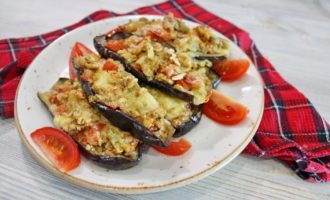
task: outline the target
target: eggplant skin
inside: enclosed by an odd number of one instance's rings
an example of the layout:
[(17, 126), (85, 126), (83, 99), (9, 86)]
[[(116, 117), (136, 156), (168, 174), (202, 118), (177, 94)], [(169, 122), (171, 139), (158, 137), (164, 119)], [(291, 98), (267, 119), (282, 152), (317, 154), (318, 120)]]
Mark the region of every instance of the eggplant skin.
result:
[(144, 149), (143, 145), (145, 144), (141, 143), (140, 142), (139, 147), (138, 156), (136, 160), (124, 157), (115, 157), (98, 155), (94, 155), (92, 154), (87, 150), (79, 143), (76, 141), (82, 154), (88, 159), (93, 161), (98, 165), (102, 167), (107, 168), (113, 170), (122, 170), (127, 169), (133, 167), (137, 165), (141, 159), (143, 150)]
[[(102, 103), (94, 101), (89, 103), (95, 108), (99, 110), (103, 116), (107, 119), (115, 126), (122, 130), (130, 133), (134, 137), (147, 144), (162, 147), (166, 147), (170, 144), (165, 143), (159, 138), (154, 135), (154, 134), (138, 121), (132, 117), (127, 114), (122, 112), (119, 110), (110, 108)], [(78, 67), (72, 60), (77, 75), (80, 80), (83, 89), (87, 96), (93, 96), (94, 93), (90, 84), (86, 81), (85, 81), (80, 78), (83, 73), (83, 69)]]
[(176, 130), (173, 136), (174, 137), (180, 137), (184, 135), (194, 128), (200, 121), (202, 116), (202, 106), (196, 106), (192, 105), (193, 114), (189, 120), (189, 121), (186, 122), (177, 127), (175, 127)]
[(129, 63), (122, 57), (116, 53), (110, 50), (105, 47), (106, 41), (109, 38), (105, 35), (100, 35), (102, 36), (96, 36), (94, 39), (94, 46), (100, 55), (104, 58), (111, 58), (118, 61), (122, 63), (126, 71), (127, 71), (134, 75), (140, 81), (145, 84), (163, 91), (172, 96), (191, 102), (193, 101), (193, 96), (187, 93), (181, 91), (172, 87), (171, 85), (155, 80), (151, 80), (151, 81), (147, 80), (147, 79), (144, 74), (134, 69), (132, 65)]
[(107, 39), (112, 40), (116, 40), (130, 38), (128, 37), (132, 36), (132, 33), (120, 31), (118, 31), (113, 34), (109, 36), (106, 36)]
[(202, 56), (195, 56), (193, 57), (197, 60), (208, 60), (212, 62), (226, 59), (226, 56), (218, 55), (202, 55), (204, 56), (200, 55)]
[(218, 87), (221, 81), (221, 77), (212, 69), (211, 68), (208, 77), (209, 75), (209, 77), (212, 81), (212, 88), (215, 89)]
[[(93, 154), (86, 149), (84, 148), (85, 147), (72, 137), (73, 140), (77, 143), (80, 150), (83, 155), (88, 159), (94, 161), (97, 165), (113, 170), (122, 170), (130, 168), (135, 166), (138, 164), (142, 157), (142, 153), (145, 149), (146, 145), (142, 142), (141, 141), (138, 147), (138, 154), (136, 159), (132, 159), (127, 157), (120, 156), (114, 157), (109, 156), (97, 155)], [(48, 104), (44, 97), (43, 97), (41, 93), (38, 92), (37, 96), (45, 106), (52, 116), (54, 116), (54, 115), (49, 108), (50, 104)], [(56, 84), (60, 84), (70, 79), (66, 78), (60, 78), (56, 83)]]

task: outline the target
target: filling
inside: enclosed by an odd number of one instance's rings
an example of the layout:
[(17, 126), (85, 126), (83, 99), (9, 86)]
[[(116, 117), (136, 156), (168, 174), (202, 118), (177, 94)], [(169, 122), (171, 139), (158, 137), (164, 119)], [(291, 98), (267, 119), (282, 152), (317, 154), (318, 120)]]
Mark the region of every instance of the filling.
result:
[(228, 42), (224, 39), (217, 37), (212, 34), (212, 30), (208, 27), (199, 25), (193, 28), (190, 28), (181, 20), (174, 17), (173, 14), (168, 14), (170, 15), (165, 16), (163, 20), (156, 19), (150, 20), (143, 18), (130, 22), (124, 25), (119, 27), (120, 30), (144, 37), (147, 36), (151, 36), (154, 40), (161, 41), (165, 42), (173, 46), (177, 51), (181, 51), (204, 55), (206, 54), (210, 55), (214, 54), (219, 55), (228, 56), (229, 50)]
[(167, 84), (179, 90), (192, 95), (194, 97), (193, 102), (196, 106), (208, 101), (212, 87), (212, 83), (208, 76), (213, 63), (206, 59), (202, 60), (195, 59), (194, 56), (199, 55), (228, 55), (228, 45), (226, 41), (220, 38), (213, 36), (209, 28), (202, 26), (198, 26), (192, 29), (188, 28), (183, 22), (173, 17), (173, 15), (168, 15), (162, 20), (149, 20), (142, 18), (136, 21), (130, 21), (129, 23), (119, 27), (117, 31), (131, 32), (133, 35), (125, 39), (113, 40), (108, 40), (106, 47), (116, 52), (132, 65), (138, 71), (144, 74), (149, 81), (156, 80)]
[(124, 132), (112, 125), (95, 109), (91, 107), (78, 81), (64, 80), (62, 79), (57, 82), (50, 91), (38, 94), (42, 101), (46, 103), (51, 112), (54, 116), (54, 124), (69, 134), (74, 140), (78, 142), (93, 155), (97, 155), (115, 157), (128, 157), (132, 159), (137, 159), (139, 145), (139, 141), (133, 137), (127, 132)]
[(118, 62), (111, 59), (101, 59), (96, 53), (93, 53), (78, 57), (74, 60), (78, 67), (83, 68), (83, 73), (81, 77), (84, 80), (88, 81), (92, 88), (95, 95), (90, 97), (90, 101), (100, 102), (113, 109), (116, 109), (132, 117), (142, 124), (158, 138), (162, 140), (165, 144), (169, 142), (174, 132), (174, 129), (169, 121), (165, 118), (166, 112), (159, 104), (155, 98), (149, 93), (147, 89), (139, 86), (136, 78), (132, 75), (124, 70), (123, 66)]

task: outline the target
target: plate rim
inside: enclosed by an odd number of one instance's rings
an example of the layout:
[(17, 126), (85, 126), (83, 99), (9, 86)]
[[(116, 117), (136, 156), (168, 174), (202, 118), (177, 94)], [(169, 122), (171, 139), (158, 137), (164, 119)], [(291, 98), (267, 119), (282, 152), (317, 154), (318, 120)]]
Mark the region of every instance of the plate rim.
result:
[[(264, 112), (264, 89), (261, 90), (261, 102), (259, 108), (258, 117), (256, 122), (251, 130), (241, 143), (233, 150), (221, 160), (216, 160), (201, 171), (193, 174), (190, 176), (174, 181), (163, 184), (150, 186), (138, 186), (130, 187), (100, 184), (95, 183), (75, 177), (67, 173), (61, 172), (45, 159), (41, 157), (37, 151), (33, 147), (30, 143), (22, 130), (18, 114), (17, 106), (18, 102), (17, 100), (18, 94), (21, 89), (21, 84), (25, 77), (29, 68), (27, 68), (20, 81), (18, 85), (17, 90), (15, 94), (14, 109), (14, 116), (16, 127), (23, 142), (30, 152), (42, 166), (52, 173), (61, 178), (73, 184), (96, 190), (100, 191), (116, 193), (121, 194), (137, 194), (158, 192), (172, 189), (178, 187), (183, 186), (188, 184), (202, 179), (215, 172), (230, 162), (239, 155), (242, 151), (248, 144), (251, 140), (255, 134), (260, 123)], [(81, 28), (97, 23), (104, 23), (103, 21), (120, 18), (128, 18), (129, 19), (143, 17), (162, 17), (162, 15), (128, 15), (124, 16), (121, 16), (104, 19), (91, 23), (64, 34), (52, 42), (51, 44), (65, 37), (72, 32), (77, 31)], [(257, 72), (257, 76), (262, 86), (264, 84), (260, 74), (257, 68), (254, 64), (249, 57), (247, 57), (256, 69), (258, 73)], [(30, 65), (34, 63), (37, 57), (43, 54), (50, 45), (49, 45), (36, 57)], [(192, 23), (199, 24), (189, 20), (183, 19)], [(246, 55), (246, 54), (239, 46), (238, 48)], [(217, 31), (210, 27), (214, 31), (224, 35)]]

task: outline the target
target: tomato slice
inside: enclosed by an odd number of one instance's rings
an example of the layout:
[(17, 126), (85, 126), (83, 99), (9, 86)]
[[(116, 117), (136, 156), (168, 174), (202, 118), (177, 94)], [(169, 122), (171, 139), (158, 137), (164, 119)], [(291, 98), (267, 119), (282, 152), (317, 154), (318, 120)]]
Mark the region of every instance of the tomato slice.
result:
[(71, 79), (77, 78), (76, 77), (76, 75), (74, 67), (72, 62), (74, 58), (79, 57), (77, 56), (82, 56), (93, 52), (90, 49), (81, 43), (80, 42), (76, 42), (71, 51), (69, 59), (69, 74)]
[(39, 146), (42, 151), (46, 156), (60, 171), (65, 172), (69, 171), (77, 167), (80, 163), (80, 153), (77, 145), (70, 136), (61, 130), (51, 127), (46, 127), (35, 130), (31, 134), (32, 140)]
[(225, 81), (232, 81), (238, 79), (244, 75), (248, 69), (250, 64), (250, 63), (248, 60), (244, 59), (234, 59), (230, 60), (223, 60), (214, 62), (213, 65), (214, 70), (216, 71), (219, 76), (221, 76), (221, 79)]
[(183, 138), (178, 141), (172, 141), (168, 147), (159, 147), (153, 146), (153, 148), (157, 151), (167, 155), (174, 156), (178, 156), (183, 154), (187, 152), (191, 147), (191, 146), (190, 142)]
[(208, 117), (219, 123), (224, 124), (231, 125), (236, 124), (240, 122), (245, 118), (249, 111), (248, 108), (232, 99), (214, 90), (213, 90), (209, 101), (203, 105), (203, 113)]
[(126, 46), (124, 42), (124, 39), (119, 39), (117, 40), (111, 40), (107, 41), (106, 45), (106, 49), (107, 48), (115, 52), (116, 52), (125, 48), (126, 48)]
[(115, 60), (109, 59), (107, 59), (107, 60), (103, 66), (103, 70), (108, 71), (115, 71), (119, 68), (118, 67), (114, 61)]

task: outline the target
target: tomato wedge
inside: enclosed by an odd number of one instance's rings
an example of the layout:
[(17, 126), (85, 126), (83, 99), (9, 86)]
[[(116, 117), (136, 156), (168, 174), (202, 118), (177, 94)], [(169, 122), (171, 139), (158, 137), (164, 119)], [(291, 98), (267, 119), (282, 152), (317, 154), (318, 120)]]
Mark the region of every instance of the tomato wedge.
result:
[(67, 172), (77, 167), (80, 163), (80, 153), (77, 145), (70, 136), (61, 130), (51, 127), (46, 127), (35, 130), (31, 134), (32, 140), (36, 143), (49, 160), (54, 164), (56, 168), (63, 172)]
[(168, 147), (165, 147), (167, 148), (153, 146), (153, 148), (157, 151), (167, 155), (174, 156), (178, 156), (183, 154), (187, 152), (191, 147), (191, 146), (190, 142), (185, 139), (181, 139), (178, 141), (172, 141)]
[(71, 51), (69, 59), (69, 74), (71, 79), (77, 78), (76, 77), (75, 70), (72, 62), (75, 57), (82, 56), (93, 52), (90, 49), (81, 43), (80, 42), (76, 42)]
[(245, 118), (249, 111), (248, 108), (232, 99), (220, 93), (215, 90), (213, 90), (209, 101), (203, 105), (203, 113), (208, 117), (219, 123), (223, 124), (230, 125), (236, 124), (240, 122)]
[(245, 59), (234, 59), (230, 60), (223, 60), (214, 62), (213, 65), (214, 70), (216, 71), (219, 76), (221, 76), (221, 80), (226, 81), (232, 81), (238, 79), (244, 75), (248, 69), (250, 64), (251, 63), (247, 60)]

